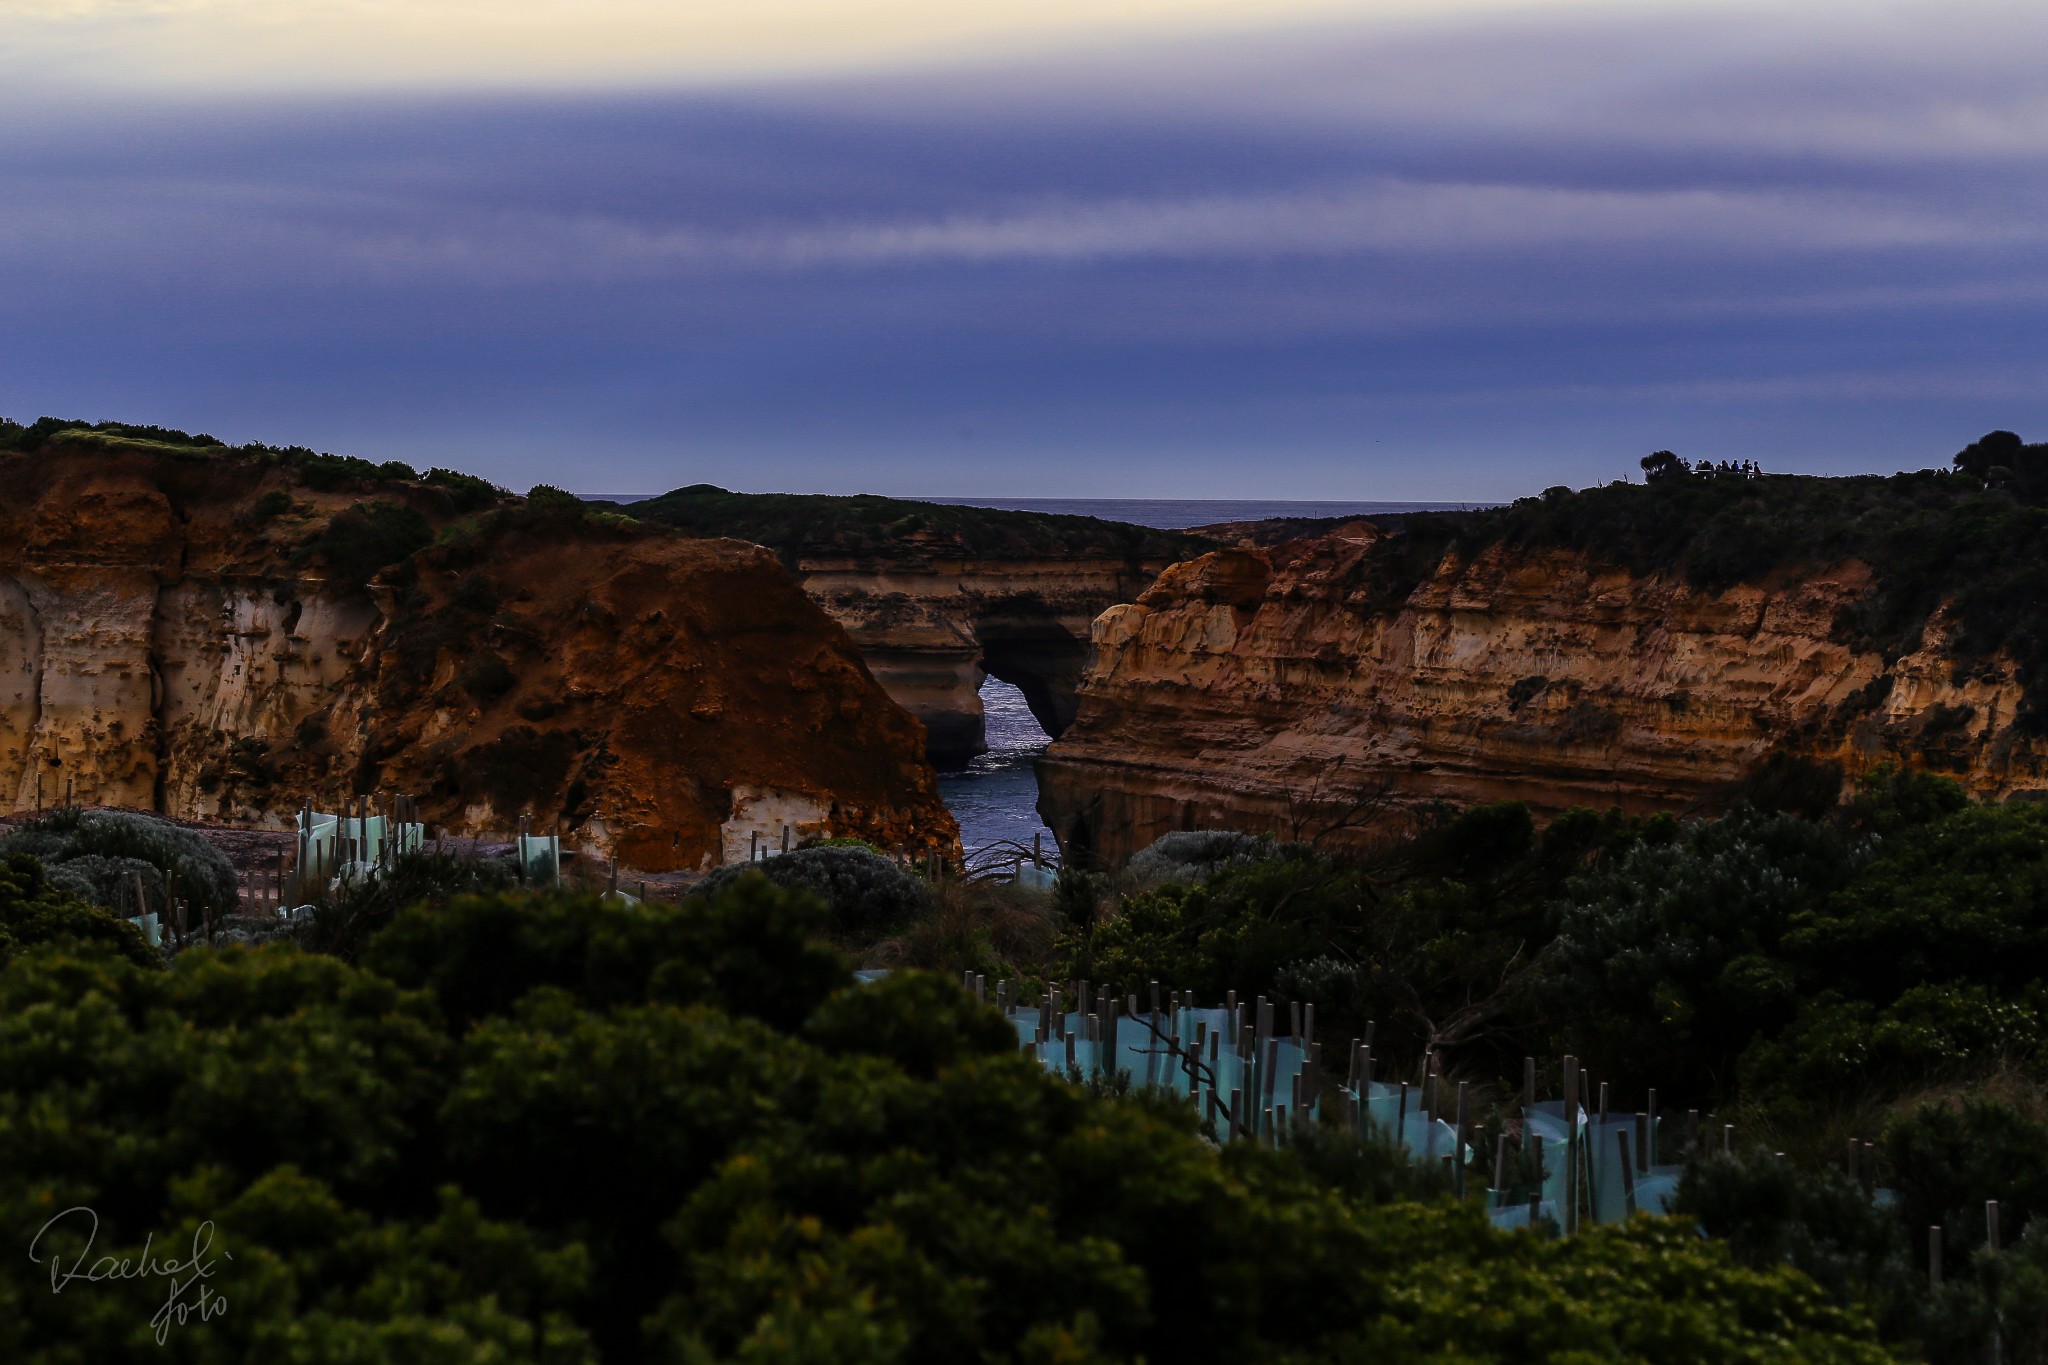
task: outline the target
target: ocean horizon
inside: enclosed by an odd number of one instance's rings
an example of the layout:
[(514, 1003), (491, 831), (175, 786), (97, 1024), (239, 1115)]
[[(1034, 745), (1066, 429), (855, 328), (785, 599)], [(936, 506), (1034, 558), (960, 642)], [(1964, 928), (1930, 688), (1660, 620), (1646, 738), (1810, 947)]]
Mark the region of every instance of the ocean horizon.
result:
[[(926, 496), (901, 499), (945, 505), (1084, 516), (1158, 529), (1179, 530), (1225, 523), (1282, 519), (1328, 519), (1430, 511), (1472, 510), (1501, 504), (1481, 501), (1419, 501), (1220, 499), (1036, 498)], [(584, 499), (625, 504), (646, 500), (658, 494), (583, 494)]]

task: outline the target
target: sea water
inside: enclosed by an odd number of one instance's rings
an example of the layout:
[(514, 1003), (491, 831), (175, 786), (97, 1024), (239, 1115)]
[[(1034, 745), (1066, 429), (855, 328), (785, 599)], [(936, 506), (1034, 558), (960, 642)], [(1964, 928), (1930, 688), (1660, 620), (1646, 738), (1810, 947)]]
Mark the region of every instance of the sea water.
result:
[(1464, 510), (1495, 505), (1486, 503), (1173, 499), (1100, 499), (929, 497), (921, 500), (940, 504), (1085, 516), (1161, 529), (1180, 529), (1257, 520), (1346, 518), (1437, 510)]
[(940, 773), (939, 782), (942, 798), (960, 825), (963, 846), (973, 863), (1006, 845), (1029, 851), (1038, 837), (1049, 855), (1056, 849), (1051, 835), (1038, 816), (1035, 765), (1049, 743), (1017, 687), (991, 677), (980, 688), (989, 750), (973, 759), (964, 771)]

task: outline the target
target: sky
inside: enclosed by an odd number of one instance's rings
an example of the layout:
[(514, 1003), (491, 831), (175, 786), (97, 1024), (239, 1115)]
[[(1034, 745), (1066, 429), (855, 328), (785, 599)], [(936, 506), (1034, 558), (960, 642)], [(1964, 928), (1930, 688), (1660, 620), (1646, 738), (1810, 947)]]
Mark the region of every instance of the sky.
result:
[(648, 493), (699, 481), (742, 489), (960, 496), (1482, 500), (1624, 477), (1652, 449), (1821, 474), (1932, 466), (1993, 427), (2048, 439), (2048, 7), (1999, 3), (1557, 3), (1553, 0), (983, 0), (12, 0), (0, 10), (0, 414), (136, 421), (478, 472), (518, 490), (542, 481), (589, 493)]

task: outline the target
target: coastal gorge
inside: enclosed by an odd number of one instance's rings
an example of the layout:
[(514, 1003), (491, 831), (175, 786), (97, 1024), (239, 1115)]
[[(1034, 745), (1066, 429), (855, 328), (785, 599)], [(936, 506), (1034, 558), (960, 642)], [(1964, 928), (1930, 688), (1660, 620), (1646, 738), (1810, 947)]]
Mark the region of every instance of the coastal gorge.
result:
[(520, 499), (468, 475), (130, 428), (43, 422), (0, 430), (0, 775), (15, 811), (73, 801), (272, 826), (355, 793), (404, 792), (449, 832), (507, 831), (522, 818), (646, 871), (701, 869), (744, 857), (763, 839), (851, 836), (899, 852), (963, 853), (935, 775), (982, 750), (981, 680), (1013, 682), (1053, 742), (1038, 768), (1039, 810), (1068, 859), (1111, 868), (1173, 830), (1229, 829), (1324, 845), (1368, 843), (1446, 809), (1517, 800), (1544, 819), (1573, 807), (1704, 814), (1746, 800), (1824, 809), (1881, 764), (1947, 773), (1984, 800), (2048, 794), (2044, 662), (2040, 448), (1998, 432), (1943, 469), (1885, 479), (1796, 478), (1658, 462), (1647, 481), (1549, 493), (1491, 510), (1162, 531), (1087, 518), (855, 497), (735, 494), (703, 484), (628, 505), (589, 503), (544, 487)]
[(845, 632), (797, 588), (769, 550), (734, 540), (691, 538), (591, 509), (570, 495), (543, 489), (518, 500), (469, 475), (264, 447), (238, 447), (152, 428), (45, 423), (0, 428), (0, 777), (14, 811), (71, 802), (127, 807), (204, 820), (285, 824), (304, 801), (327, 810), (354, 793), (406, 792), (437, 829), (505, 833), (522, 818), (645, 871), (700, 868), (742, 857), (762, 837), (844, 835), (908, 852), (958, 855), (958, 841), (915, 722), (875, 683)]
[(929, 757), (941, 768), (959, 768), (986, 747), (979, 689), (986, 675), (1017, 686), (1046, 734), (1057, 739), (1074, 722), (1095, 619), (1107, 609), (1134, 600), (1168, 565), (1198, 555), (1214, 543), (1205, 537), (1078, 516), (987, 509), (872, 497), (734, 493), (700, 484), (618, 508), (636, 518), (698, 534), (730, 536), (774, 548), (807, 592), (849, 633), (878, 683), (925, 726)]

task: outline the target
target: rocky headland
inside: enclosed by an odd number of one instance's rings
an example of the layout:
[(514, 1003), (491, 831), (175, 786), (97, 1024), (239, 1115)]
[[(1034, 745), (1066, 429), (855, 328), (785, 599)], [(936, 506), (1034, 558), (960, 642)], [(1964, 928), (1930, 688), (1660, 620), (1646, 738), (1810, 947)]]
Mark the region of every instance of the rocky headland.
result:
[(0, 780), (14, 811), (67, 800), (159, 811), (182, 818), (282, 823), (305, 800), (330, 809), (344, 793), (409, 793), (432, 824), (457, 832), (508, 831), (521, 816), (650, 872), (744, 857), (754, 836), (844, 834), (917, 851), (955, 852), (958, 832), (939, 798), (920, 728), (875, 682), (845, 632), (798, 588), (769, 550), (739, 541), (691, 538), (589, 509), (564, 493), (517, 500), (467, 475), (262, 447), (235, 448), (154, 428), (0, 427)]
[(1078, 718), (1040, 765), (1041, 810), (1065, 848), (1115, 864), (1168, 830), (1223, 827), (1338, 842), (1378, 837), (1392, 815), (1442, 803), (1523, 800), (1544, 815), (1575, 805), (1687, 811), (1750, 797), (1832, 802), (1859, 773), (1886, 761), (1951, 773), (1980, 797), (2048, 792), (2040, 512), (2012, 483), (1961, 471), (1832, 481), (1666, 472), (1657, 483), (1551, 494), (1490, 513), (1416, 516), (1262, 546), (1259, 535), (1170, 568), (1136, 600), (1099, 617)]
[(633, 517), (704, 535), (734, 536), (772, 547), (815, 600), (848, 631), (878, 682), (926, 726), (929, 756), (942, 768), (959, 767), (986, 747), (979, 687), (989, 675), (1018, 686), (1047, 734), (1059, 737), (1075, 719), (1093, 622), (1105, 609), (1131, 601), (1168, 565), (1199, 553), (1214, 543), (1207, 538), (1076, 516), (952, 506), (887, 498), (735, 493), (701, 484), (621, 508)]

